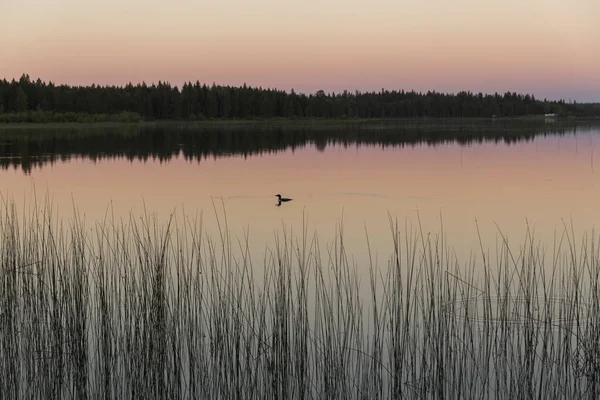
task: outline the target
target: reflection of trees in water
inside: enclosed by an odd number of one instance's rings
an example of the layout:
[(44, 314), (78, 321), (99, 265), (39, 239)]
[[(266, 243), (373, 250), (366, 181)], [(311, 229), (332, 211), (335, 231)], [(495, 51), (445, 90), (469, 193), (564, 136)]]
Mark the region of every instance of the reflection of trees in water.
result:
[(332, 145), (352, 146), (375, 145), (385, 148), (424, 145), (434, 146), (450, 143), (469, 145), (474, 143), (491, 142), (511, 144), (531, 140), (537, 135), (555, 135), (574, 134), (598, 129), (599, 124), (571, 125), (547, 125), (536, 123), (418, 123), (388, 124), (382, 123), (344, 124), (325, 126), (259, 126), (253, 125), (200, 127), (196, 126), (176, 126), (75, 129), (10, 130), (0, 133), (0, 165), (3, 169), (16, 168), (28, 173), (33, 169), (76, 158), (98, 161), (103, 159), (122, 158), (132, 161), (145, 161), (150, 160), (167, 161), (176, 156), (181, 156), (186, 160), (199, 162), (209, 157), (240, 156), (246, 157), (313, 146), (321, 151)]

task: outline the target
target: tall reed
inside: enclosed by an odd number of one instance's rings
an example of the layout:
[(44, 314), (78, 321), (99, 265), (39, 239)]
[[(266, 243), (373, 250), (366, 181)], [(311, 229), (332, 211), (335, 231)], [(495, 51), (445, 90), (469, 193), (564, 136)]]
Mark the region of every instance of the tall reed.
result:
[(492, 251), (482, 244), (480, 254), (462, 262), (454, 256), (443, 235), (426, 235), (390, 220), (392, 243), (390, 255), (382, 267), (375, 256), (368, 265), (356, 265), (345, 247), (343, 226), (326, 246), (307, 227), (283, 227), (257, 260), (247, 231), (240, 239), (232, 237), (225, 216), (219, 217), (219, 232), (205, 233), (201, 218), (175, 214), (165, 224), (149, 213), (122, 221), (110, 215), (90, 227), (77, 215), (68, 224), (53, 214), (51, 205), (19, 211), (13, 202), (4, 201), (0, 217), (0, 391), (2, 398), (257, 398), (340, 398), (598, 398), (600, 394), (600, 242), (593, 232), (577, 241), (569, 226), (559, 233), (550, 251), (540, 244), (528, 229), (525, 241), (515, 248), (502, 234)]

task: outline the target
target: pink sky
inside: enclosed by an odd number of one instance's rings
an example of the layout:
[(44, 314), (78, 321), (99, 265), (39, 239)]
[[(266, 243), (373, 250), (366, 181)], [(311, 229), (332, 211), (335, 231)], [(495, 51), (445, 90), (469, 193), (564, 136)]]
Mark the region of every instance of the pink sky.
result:
[(303, 92), (388, 89), (493, 92), (517, 91), (543, 97), (582, 101), (600, 101), (600, 3), (596, 0), (509, 0), (494, 2), (469, 0), (408, 2), (387, 0), (360, 1), (356, 0), (311, 0), (288, 2), (269, 0), (225, 0), (217, 2), (133, 0), (78, 1), (72, 0), (3, 0), (0, 6), (0, 77), (17, 78), (24, 72), (35, 78), (77, 85), (168, 81), (179, 86), (185, 81), (270, 87)]

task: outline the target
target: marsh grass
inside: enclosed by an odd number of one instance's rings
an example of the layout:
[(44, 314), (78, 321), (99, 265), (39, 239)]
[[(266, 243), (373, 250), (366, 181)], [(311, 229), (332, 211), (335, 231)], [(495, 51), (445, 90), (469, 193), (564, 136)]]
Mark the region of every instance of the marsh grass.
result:
[(120, 221), (109, 215), (90, 229), (77, 214), (68, 224), (56, 217), (51, 206), (32, 206), (20, 213), (13, 202), (4, 201), (0, 217), (0, 388), (3, 398), (299, 398), (366, 398), (599, 398), (600, 387), (599, 239), (592, 234), (577, 240), (568, 225), (557, 237), (550, 251), (540, 245), (528, 229), (525, 241), (514, 247), (501, 233), (493, 251), (481, 245), (480, 253), (461, 263), (447, 246), (443, 235), (425, 235), (390, 219), (392, 244), (389, 256), (381, 267), (375, 254), (368, 265), (356, 265), (345, 247), (343, 225), (323, 248), (316, 234), (309, 234), (306, 222), (297, 233), (283, 225), (260, 260), (253, 259), (248, 231), (240, 238), (232, 238), (225, 214), (218, 216), (219, 230), (210, 237), (203, 229), (202, 218), (175, 214), (163, 225), (150, 213)]

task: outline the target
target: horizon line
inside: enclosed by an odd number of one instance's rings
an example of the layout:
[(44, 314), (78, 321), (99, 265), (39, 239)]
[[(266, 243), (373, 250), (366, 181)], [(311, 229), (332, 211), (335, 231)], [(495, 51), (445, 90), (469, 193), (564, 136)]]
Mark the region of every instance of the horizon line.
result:
[(333, 95), (337, 96), (346, 93), (351, 95), (360, 94), (379, 94), (383, 92), (397, 92), (412, 93), (421, 95), (425, 95), (429, 93), (443, 95), (451, 95), (455, 96), (462, 93), (473, 95), (495, 96), (498, 95), (502, 96), (508, 93), (523, 96), (530, 96), (537, 101), (558, 102), (563, 102), (566, 104), (600, 104), (600, 101), (579, 101), (570, 99), (566, 100), (562, 98), (556, 100), (552, 99), (538, 97), (533, 93), (520, 92), (508, 90), (504, 92), (490, 92), (474, 91), (466, 89), (457, 91), (439, 91), (435, 89), (429, 89), (426, 91), (411, 89), (404, 89), (400, 88), (390, 89), (384, 87), (379, 90), (370, 90), (362, 91), (358, 89), (351, 90), (347, 89), (339, 91), (327, 91), (320, 89), (312, 93), (301, 91), (296, 91), (293, 87), (289, 90), (281, 89), (274, 87), (253, 86), (245, 83), (241, 85), (217, 84), (214, 80), (211, 85), (206, 81), (202, 81), (198, 79), (194, 82), (190, 80), (185, 81), (181, 86), (172, 83), (168, 80), (160, 80), (147, 83), (144, 79), (140, 82), (134, 83), (130, 81), (125, 84), (98, 84), (94, 83), (83, 85), (73, 85), (66, 83), (58, 83), (51, 80), (46, 81), (38, 77), (34, 80), (28, 73), (24, 73), (18, 78), (1, 78), (6, 82), (10, 83), (14, 82), (19, 83), (24, 77), (28, 78), (31, 83), (35, 83), (39, 80), (43, 84), (49, 85), (51, 84), (58, 87), (63, 86), (74, 88), (125, 88), (130, 85), (134, 87), (146, 85), (146, 87), (156, 86), (160, 84), (166, 84), (180, 91), (185, 86), (190, 85), (194, 86), (198, 84), (202, 86), (213, 87), (241, 88), (245, 87), (252, 89), (283, 92), (287, 94), (293, 94), (309, 96), (314, 96), (321, 92), (327, 96)]

